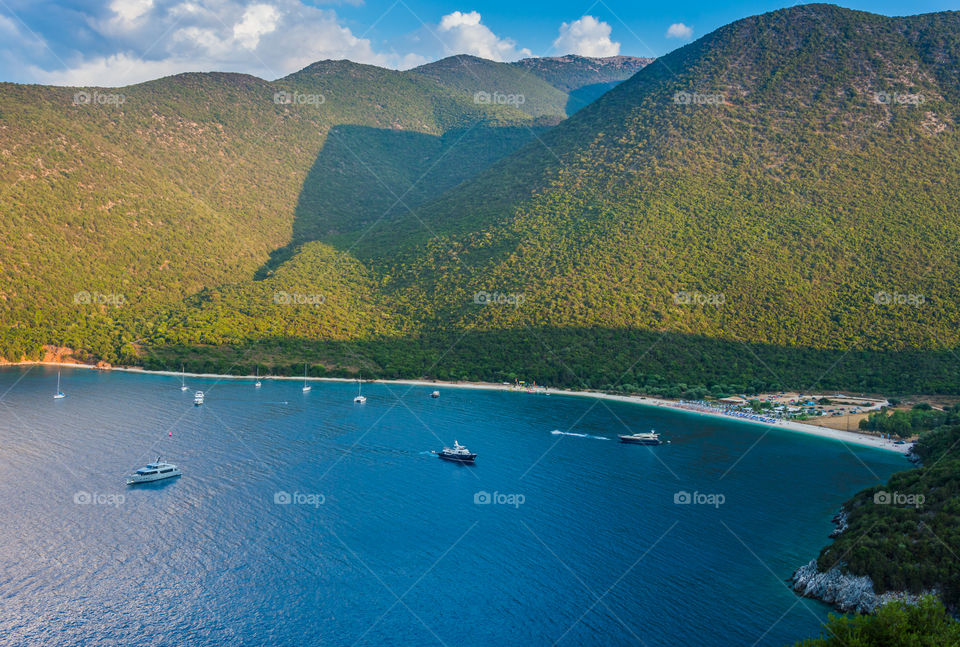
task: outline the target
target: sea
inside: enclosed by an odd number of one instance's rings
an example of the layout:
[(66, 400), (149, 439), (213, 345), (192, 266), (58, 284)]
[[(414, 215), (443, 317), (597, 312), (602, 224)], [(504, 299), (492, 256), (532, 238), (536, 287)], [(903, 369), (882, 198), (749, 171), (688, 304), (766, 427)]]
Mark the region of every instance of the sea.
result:
[[(901, 455), (760, 425), (596, 398), (445, 387), (421, 386), (363, 383), (364, 404), (353, 403), (357, 383), (313, 382), (309, 393), (296, 380), (246, 380), (186, 377), (186, 392), (179, 376), (63, 368), (60, 387), (67, 397), (55, 401), (57, 369), (25, 366), (0, 369), (0, 645), (648, 645), (786, 645), (818, 635), (830, 608), (794, 594), (787, 580), (828, 543), (832, 516), (849, 496), (911, 466)], [(144, 485), (126, 486), (126, 475), (159, 457), (180, 467), (182, 477)], [(432, 453), (457, 441), (479, 455), (474, 466), (446, 462)], [(618, 443), (617, 434), (658, 431), (666, 443), (651, 447)], [(194, 391), (205, 391), (205, 405), (193, 406)]]

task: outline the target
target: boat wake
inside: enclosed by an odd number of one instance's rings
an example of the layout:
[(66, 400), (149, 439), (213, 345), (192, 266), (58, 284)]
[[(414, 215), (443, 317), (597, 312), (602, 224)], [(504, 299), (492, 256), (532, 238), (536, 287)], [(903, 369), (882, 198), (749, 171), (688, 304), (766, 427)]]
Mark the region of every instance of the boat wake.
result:
[(609, 437), (578, 433), (568, 432), (564, 432), (556, 429), (549, 432), (554, 435), (572, 436), (577, 437), (594, 439), (601, 440), (610, 440)]

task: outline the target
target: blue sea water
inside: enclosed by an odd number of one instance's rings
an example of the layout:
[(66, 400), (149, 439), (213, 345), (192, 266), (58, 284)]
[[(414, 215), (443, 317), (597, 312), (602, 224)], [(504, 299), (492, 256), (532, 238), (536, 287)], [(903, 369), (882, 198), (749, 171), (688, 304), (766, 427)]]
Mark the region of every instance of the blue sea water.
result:
[[(63, 389), (69, 397), (55, 401), (56, 370), (18, 367), (0, 371), (0, 643), (12, 645), (702, 645), (782, 645), (817, 634), (828, 608), (794, 595), (785, 582), (795, 568), (816, 556), (832, 527), (830, 519), (845, 498), (909, 466), (902, 456), (759, 426), (598, 399), (447, 388), (434, 400), (429, 388), (390, 384), (365, 384), (366, 404), (354, 404), (355, 384), (317, 383), (304, 395), (299, 382), (264, 380), (260, 390), (247, 381), (188, 378), (189, 391), (181, 392), (178, 377), (64, 369)], [(184, 469), (181, 479), (127, 488), (124, 475), (160, 455)], [(451, 465), (429, 453), (456, 439), (480, 455), (475, 466)], [(657, 447), (621, 445), (615, 434), (654, 428), (671, 442)], [(193, 389), (207, 391), (206, 405), (193, 407)]]

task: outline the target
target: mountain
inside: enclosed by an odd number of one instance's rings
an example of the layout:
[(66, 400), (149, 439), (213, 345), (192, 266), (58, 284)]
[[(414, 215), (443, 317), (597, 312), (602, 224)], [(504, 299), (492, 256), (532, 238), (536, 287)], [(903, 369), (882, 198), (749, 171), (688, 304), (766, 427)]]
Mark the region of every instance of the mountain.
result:
[[(407, 267), (407, 273), (391, 272), (394, 288), (427, 315), (429, 328), (451, 321), (487, 330), (560, 329), (663, 331), (774, 347), (845, 351), (949, 351), (960, 343), (958, 328), (958, 195), (949, 189), (959, 181), (957, 118), (960, 13), (951, 12), (893, 19), (826, 5), (807, 5), (737, 21), (654, 62), (563, 123), (391, 229), (389, 242), (370, 234), (354, 253), (376, 264)], [(482, 290), (525, 294), (525, 307), (476, 309), (470, 296)], [(854, 384), (868, 390), (883, 381), (865, 377)], [(903, 374), (915, 376), (922, 370), (914, 364), (903, 367)], [(432, 223), (424, 235), (421, 221)]]
[(571, 55), (558, 57), (524, 59), (514, 63), (501, 63), (467, 55), (456, 55), (415, 68), (412, 72), (428, 77), (445, 86), (467, 93), (477, 101), (510, 105), (547, 122), (563, 118), (575, 112), (650, 63), (654, 59), (622, 56), (603, 58), (591, 58)]
[[(512, 105), (476, 103), (473, 96), (412, 72), (400, 72), (343, 61), (321, 61), (273, 83), (239, 74), (185, 74), (125, 88), (64, 88), (0, 84), (0, 183), (5, 199), (0, 206), (0, 234), (7, 240), (0, 268), (0, 357), (36, 356), (42, 343), (68, 343), (82, 351), (117, 360), (117, 347), (127, 347), (126, 360), (136, 360), (129, 341), (144, 337), (143, 325), (153, 326), (158, 309), (231, 283), (269, 275), (300, 246), (322, 236), (353, 233), (383, 219), (389, 219), (462, 182), (545, 129)], [(334, 250), (316, 250), (312, 249), (326, 259)]]
[[(951, 392), (957, 391), (958, 299), (958, 138), (956, 126), (960, 13), (891, 18), (824, 5), (805, 5), (740, 20), (658, 59), (551, 129), (547, 107), (559, 105), (541, 82), (566, 95), (626, 72), (630, 65), (568, 57), (507, 65), (457, 57), (406, 73), (327, 61), (272, 84), (243, 77), (263, 97), (278, 92), (323, 93), (327, 102), (303, 111), (235, 96), (239, 88), (205, 90), (166, 79), (130, 129), (129, 119), (35, 113), (37, 103), (10, 95), (68, 90), (2, 87), (0, 151), (18, 161), (2, 183), (15, 196), (4, 219), (6, 240), (39, 239), (15, 248), (19, 261), (4, 265), (5, 285), (36, 290), (22, 310), (3, 313), (14, 326), (3, 356), (53, 342), (155, 367), (186, 362), (210, 370), (245, 370), (255, 362), (282, 373), (307, 360), (320, 372), (486, 379), (530, 378), (542, 382), (692, 396), (788, 387)], [(71, 294), (92, 275), (100, 292), (127, 294), (129, 306), (69, 310), (52, 317), (49, 300)], [(141, 211), (108, 228), (106, 199), (134, 181)], [(230, 183), (205, 212), (195, 202), (197, 176)], [(112, 181), (89, 189), (97, 174), (75, 177), (81, 162), (100, 149), (110, 152), (97, 171)], [(478, 92), (531, 95), (530, 102), (477, 101)], [(158, 116), (198, 137), (188, 144), (180, 131), (149, 131)], [(146, 229), (153, 213), (167, 214), (162, 235)], [(68, 132), (60, 141), (41, 125), (58, 119)], [(34, 141), (47, 158), (18, 147), (21, 139)], [(87, 229), (99, 234), (103, 247), (91, 253)], [(70, 163), (48, 173), (58, 154)], [(167, 210), (168, 191), (184, 203)], [(170, 267), (191, 279), (168, 279)], [(89, 219), (74, 221), (78, 204)], [(223, 82), (203, 75), (191, 83)], [(63, 202), (79, 190), (86, 200)]]
[(479, 104), (510, 105), (534, 117), (560, 119), (566, 116), (565, 110), (568, 94), (539, 77), (511, 64), (496, 62), (468, 55), (456, 55), (415, 68), (414, 73), (433, 80), (440, 85), (460, 91), (470, 96)]
[[(377, 165), (380, 194), (399, 181), (398, 193), (409, 189), (409, 158), (418, 157), (422, 176), (444, 148), (444, 141), (471, 130), (477, 147), (454, 167), (438, 167), (406, 205), (454, 185), (532, 136), (530, 117), (508, 106), (476, 105), (472, 99), (414, 75), (341, 61), (326, 61), (272, 83), (238, 74), (186, 74), (119, 89), (0, 85), (0, 183), (5, 198), (0, 205), (0, 233), (7, 242), (0, 267), (0, 324), (27, 333), (24, 322), (62, 317), (66, 327), (86, 328), (91, 312), (77, 320), (76, 294), (124, 294), (128, 309), (155, 307), (201, 290), (249, 276), (313, 225), (300, 204), (311, 195), (303, 187), (321, 169), (348, 174), (356, 165)], [(351, 184), (340, 183), (325, 195), (325, 207), (338, 214), (348, 211), (359, 225), (372, 216), (355, 208)], [(25, 349), (20, 342), (0, 355), (14, 357)], [(379, 216), (380, 202), (369, 206)]]
[(623, 56), (616, 56), (600, 58), (573, 55), (524, 59), (512, 64), (524, 69), (548, 82), (554, 87), (568, 94), (565, 112), (571, 114), (584, 107), (621, 82), (629, 78), (639, 70), (653, 62), (653, 58)]

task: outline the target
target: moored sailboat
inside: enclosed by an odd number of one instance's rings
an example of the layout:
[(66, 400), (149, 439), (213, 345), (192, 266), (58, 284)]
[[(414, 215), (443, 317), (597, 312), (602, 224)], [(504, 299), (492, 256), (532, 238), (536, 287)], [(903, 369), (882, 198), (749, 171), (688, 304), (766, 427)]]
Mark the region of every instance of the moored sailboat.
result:
[(66, 397), (66, 396), (61, 390), (60, 384), (60, 380), (61, 376), (60, 369), (58, 369), (57, 388), (56, 392), (54, 396), (53, 395), (54, 399), (62, 399)]

